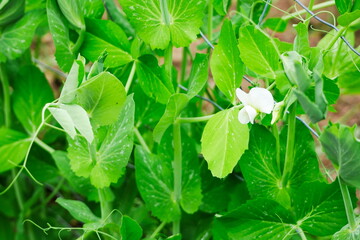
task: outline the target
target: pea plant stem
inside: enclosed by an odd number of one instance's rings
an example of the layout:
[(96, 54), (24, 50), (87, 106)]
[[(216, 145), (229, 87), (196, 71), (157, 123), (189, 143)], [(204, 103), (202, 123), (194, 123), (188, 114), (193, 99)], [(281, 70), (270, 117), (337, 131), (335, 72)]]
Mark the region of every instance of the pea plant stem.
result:
[(280, 171), (281, 173), (281, 166), (280, 149), (280, 141), (278, 128), (276, 124), (273, 124), (272, 127), (274, 137), (275, 135), (276, 145), (276, 161), (278, 168)]
[(46, 151), (50, 154), (51, 154), (56, 150), (54, 149), (48, 145), (38, 138), (36, 136), (35, 141), (35, 143), (39, 145), (42, 149)]
[(350, 194), (347, 186), (339, 176), (338, 179), (340, 186), (341, 191), (345, 207), (345, 209), (349, 225), (351, 229), (351, 230), (355, 230), (357, 226), (355, 217), (353, 207), (351, 200)]
[[(181, 125), (180, 123), (176, 121), (173, 125), (173, 134), (174, 156), (173, 166), (174, 176), (174, 193), (176, 202), (179, 203), (180, 201), (182, 189), (182, 155), (181, 134)], [(173, 222), (173, 234), (178, 234), (180, 231), (180, 220), (178, 220)]]
[(135, 75), (136, 67), (136, 62), (133, 62), (133, 64), (128, 78), (126, 83), (125, 88), (126, 92), (128, 92), (133, 81), (134, 75)]
[(139, 131), (136, 127), (134, 127), (134, 131), (135, 135), (137, 138), (141, 146), (149, 153), (151, 153), (150, 149), (146, 143), (144, 139)]
[(340, 27), (338, 32), (333, 37), (327, 46), (324, 50), (324, 55), (326, 55), (329, 51), (339, 39), (343, 34), (346, 30), (348, 28), (344, 27)]
[(151, 235), (150, 237), (151, 239), (155, 239), (156, 235), (161, 231), (166, 224), (166, 222), (162, 222), (155, 230)]
[(86, 30), (84, 29), (80, 29), (79, 32), (79, 36), (75, 44), (72, 49), (73, 54), (74, 54), (76, 58), (77, 56), (75, 55), (77, 55), (82, 44), (85, 38), (85, 36)]
[(4, 63), (0, 63), (0, 77), (2, 85), (3, 90), (4, 102), (4, 110), (5, 122), (5, 126), (8, 128), (10, 128), (11, 124), (11, 110), (10, 95), (9, 80), (6, 72), (5, 65)]
[(210, 115), (199, 117), (195, 117), (183, 118), (179, 118), (176, 120), (180, 123), (191, 123), (200, 122), (207, 121), (215, 115), (213, 114), (211, 115)]
[(165, 50), (164, 60), (165, 70), (166, 73), (170, 83), (172, 82), (172, 65), (173, 67), (172, 61), (173, 47), (171, 43), (169, 43), (169, 45)]
[(184, 47), (182, 53), (182, 57), (181, 70), (180, 83), (184, 82), (185, 78), (186, 78), (186, 74), (187, 60), (187, 51), (186, 47)]
[[(306, 18), (307, 20), (305, 22), (306, 25), (308, 26), (310, 22), (311, 16), (312, 15), (308, 12), (307, 11)], [(314, 6), (314, 0), (310, 0), (309, 2), (308, 9), (312, 11)]]
[(307, 238), (303, 230), (299, 227), (298, 226), (297, 231), (298, 233), (301, 238), (301, 240), (307, 240)]
[(290, 108), (290, 113), (288, 119), (288, 125), (287, 140), (286, 147), (285, 160), (282, 178), (282, 187), (286, 187), (288, 179), (293, 167), (294, 161), (294, 149), (295, 141), (296, 121), (296, 101)]
[(111, 211), (111, 207), (109, 203), (106, 199), (105, 192), (106, 189), (104, 188), (99, 188), (98, 191), (99, 198), (101, 211), (101, 218), (103, 221), (109, 217)]
[(208, 29), (208, 39), (211, 43), (212, 39), (212, 34), (213, 26), (212, 22), (213, 18), (213, 0), (208, 0), (208, 27), (207, 25)]
[[(20, 188), (19, 184), (16, 182), (15, 184), (14, 182), (14, 187), (15, 195), (20, 211), (23, 211), (24, 202), (23, 199)], [(12, 169), (11, 172), (13, 178), (15, 178), (15, 176), (16, 174), (14, 169)]]

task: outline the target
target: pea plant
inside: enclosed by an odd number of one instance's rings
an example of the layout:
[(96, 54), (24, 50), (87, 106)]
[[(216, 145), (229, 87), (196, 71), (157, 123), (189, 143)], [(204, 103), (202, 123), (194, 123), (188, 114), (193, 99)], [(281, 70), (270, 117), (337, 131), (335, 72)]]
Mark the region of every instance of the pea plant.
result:
[[(141, 239), (238, 240), (304, 240), (309, 239), (360, 240), (360, 218), (357, 214), (356, 188), (360, 188), (360, 147), (358, 126), (347, 126), (344, 121), (333, 121), (328, 112), (336, 112), (334, 106), (343, 95), (360, 94), (360, 47), (356, 47), (356, 31), (360, 29), (360, 0), (301, 1), (291, 1), (291, 9), (281, 9), (274, 0), (105, 0), (1, 0), (0, 5), (0, 77), (1, 81), (0, 116), (0, 239), (112, 239), (135, 240)], [(296, 35), (290, 43), (276, 36)], [(315, 33), (322, 37), (315, 41), (311, 37)]]

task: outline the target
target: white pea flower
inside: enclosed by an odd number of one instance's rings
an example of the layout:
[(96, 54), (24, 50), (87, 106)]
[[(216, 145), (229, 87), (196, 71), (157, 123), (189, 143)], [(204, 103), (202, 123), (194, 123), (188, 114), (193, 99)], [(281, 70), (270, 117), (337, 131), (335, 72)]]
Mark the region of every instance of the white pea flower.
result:
[(274, 100), (272, 95), (268, 89), (256, 87), (250, 90), (248, 94), (239, 88), (236, 89), (236, 94), (237, 96), (244, 106), (239, 112), (238, 117), (240, 123), (245, 124), (250, 123), (248, 122), (254, 123), (255, 118), (259, 112), (270, 114), (274, 107)]

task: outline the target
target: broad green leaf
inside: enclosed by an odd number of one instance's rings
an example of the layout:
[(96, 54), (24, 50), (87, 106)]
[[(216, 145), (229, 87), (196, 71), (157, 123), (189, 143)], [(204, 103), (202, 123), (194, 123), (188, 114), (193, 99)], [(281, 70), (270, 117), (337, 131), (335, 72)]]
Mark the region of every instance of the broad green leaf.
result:
[(91, 184), (98, 188), (108, 187), (112, 183), (116, 183), (121, 176), (123, 175), (133, 147), (134, 107), (134, 103), (131, 95), (126, 100), (125, 104), (117, 118), (116, 122), (110, 125), (98, 128), (95, 134), (95, 139), (91, 145), (82, 138), (77, 137), (73, 140), (68, 138), (69, 145), (68, 150), (68, 156), (70, 159), (71, 169), (79, 176), (86, 177), (90, 177)]
[(337, 101), (340, 95), (340, 90), (339, 88), (336, 80), (332, 80), (327, 78), (324, 76), (323, 75), (324, 85), (323, 92), (329, 105), (329, 111), (335, 111), (335, 110), (331, 105), (335, 104)]
[(67, 111), (63, 109), (55, 107), (49, 107), (48, 109), (57, 122), (58, 122), (63, 129), (72, 139), (75, 138), (76, 134), (75, 124), (74, 123), (71, 117)]
[[(306, 232), (316, 236), (328, 236), (333, 234), (347, 223), (347, 219), (343, 201), (338, 182), (336, 182), (329, 184), (322, 182), (310, 182), (304, 184), (292, 194), (292, 207), (295, 213), (298, 224), (301, 223), (301, 228)], [(352, 198), (355, 203), (355, 192), (352, 190)]]
[(34, 133), (39, 125), (41, 124), (41, 119), (42, 109), (46, 103), (51, 102), (54, 98), (52, 91), (43, 73), (37, 68), (33, 66), (27, 66), (20, 68), (19, 73), (16, 79), (14, 79), (13, 105), (13, 109), (17, 117), (27, 132)]
[(134, 37), (135, 35), (135, 31), (134, 29), (120, 10), (117, 6), (114, 0), (104, 0), (103, 2), (110, 19), (115, 23), (119, 25), (125, 32), (128, 36), (130, 36)]
[(235, 240), (239, 239), (243, 240), (264, 239), (279, 239), (284, 240), (291, 239), (292, 235), (296, 234), (295, 221), (289, 211), (276, 202), (268, 199), (257, 199), (253, 200), (249, 200), (246, 204), (242, 205), (236, 210), (216, 219), (215, 222), (214, 235), (223, 236), (216, 239), (231, 239)]
[(167, 0), (147, 0), (143, 1), (127, 0), (120, 0), (120, 3), (135, 29), (136, 29), (138, 36), (141, 38), (153, 48), (165, 49), (171, 41), (174, 46), (179, 47), (183, 47), (187, 46), (196, 39), (196, 35), (199, 33), (199, 29), (202, 24), (203, 12), (206, 2), (205, 0), (191, 0), (187, 1)]
[(308, 35), (308, 26), (305, 24), (301, 22), (295, 26), (296, 32), (297, 30), (297, 35), (294, 41), (294, 51), (298, 52), (301, 55), (309, 59), (311, 58), (311, 52), (309, 40)]
[(154, 140), (159, 143), (163, 135), (170, 125), (174, 123), (177, 118), (181, 113), (181, 112), (186, 106), (188, 104), (189, 98), (186, 94), (178, 93), (171, 96), (167, 105), (166, 106), (165, 112), (156, 126), (153, 132)]
[(187, 95), (191, 98), (192, 98), (202, 90), (206, 83), (208, 79), (208, 55), (197, 53), (195, 59), (193, 63), (189, 79), (189, 83)]
[(83, 62), (79, 60), (75, 60), (73, 63), (64, 85), (61, 92), (59, 99), (59, 103), (66, 103), (64, 104), (72, 103), (75, 99), (76, 95), (76, 91), (78, 87), (82, 82), (85, 76), (85, 67)]
[(104, 63), (105, 66), (110, 68), (117, 67), (127, 64), (133, 60), (130, 54), (118, 47), (113, 45), (105, 40), (102, 39), (90, 33), (86, 32), (84, 41), (80, 49), (80, 53), (84, 56), (89, 60), (93, 62), (97, 60), (98, 56), (105, 50), (109, 53)]
[(237, 46), (237, 42), (235, 34), (230, 21), (226, 20), (224, 23), (222, 28), (218, 45), (215, 48), (212, 55), (210, 63), (211, 69), (215, 82), (218, 87), (233, 104), (236, 98), (235, 92), (236, 88), (240, 87), (243, 75), (243, 64), (240, 57), (240, 53)]
[(352, 230), (349, 224), (345, 225), (341, 230), (337, 232), (333, 235), (332, 240), (356, 240), (360, 238), (360, 219), (358, 218), (355, 220), (357, 221), (357, 225), (356, 229)]
[(158, 156), (147, 152), (141, 146), (136, 146), (135, 153), (136, 180), (139, 191), (147, 206), (152, 212), (153, 215), (157, 217), (162, 221), (169, 222), (180, 219), (181, 212), (179, 206), (174, 197), (173, 188), (173, 170), (170, 161), (165, 161)]
[(277, 32), (284, 32), (286, 29), (289, 21), (281, 18), (268, 18), (263, 24), (262, 26), (265, 27), (267, 27)]
[[(265, 198), (274, 200), (286, 207), (290, 207), (290, 191), (299, 187), (305, 182), (311, 182), (320, 178), (317, 158), (315, 153), (313, 140), (307, 129), (301, 125), (297, 125), (295, 139), (296, 143), (294, 151), (294, 166), (289, 178), (288, 186), (281, 186), (282, 175), (276, 157), (276, 141), (274, 136), (264, 127), (258, 125), (254, 125), (251, 130), (249, 149), (243, 155), (239, 163), (250, 193), (253, 198)], [(281, 138), (280, 145), (286, 147), (286, 131), (281, 132)], [(286, 149), (282, 147), (280, 155), (284, 157)]]
[(339, 77), (339, 86), (344, 92), (344, 94), (359, 94), (360, 92), (360, 72), (356, 71), (357, 72), (351, 72), (343, 74), (340, 76)]
[(347, 26), (354, 22), (355, 21), (359, 20), (360, 16), (360, 10), (356, 10), (356, 11), (349, 13), (348, 12), (338, 17), (338, 23), (343, 26)]
[(0, 3), (0, 26), (3, 27), (8, 25), (22, 17), (24, 13), (25, 7), (25, 0), (12, 1), (8, 0), (2, 0)]
[(113, 22), (108, 20), (104, 20), (96, 19), (86, 18), (86, 24), (87, 28), (86, 31), (91, 34), (99, 38), (100, 38), (108, 43), (125, 51), (129, 52), (130, 50), (130, 44), (128, 38), (122, 28)]
[(303, 109), (312, 122), (315, 123), (325, 118), (325, 112), (322, 111), (317, 104), (310, 99), (307, 95), (300, 91), (294, 90), (295, 96), (296, 94), (297, 99), (301, 105)]
[(27, 151), (30, 144), (30, 139), (24, 134), (10, 129), (4, 128), (0, 128), (0, 173), (16, 167), (25, 157)]
[(99, 218), (93, 214), (89, 207), (83, 202), (75, 200), (70, 200), (62, 198), (58, 198), (57, 197), (56, 202), (64, 208), (69, 211), (70, 214), (77, 220), (84, 223), (96, 222), (100, 221), (100, 218)]
[(115, 76), (108, 72), (104, 72), (88, 80), (81, 85), (80, 86), (77, 92), (77, 100), (78, 104), (84, 108), (87, 112), (90, 118), (92, 123), (99, 126), (111, 124), (115, 122), (118, 118), (121, 110), (125, 102), (126, 98), (126, 92), (124, 87), (122, 84)]
[(63, 14), (70, 23), (75, 27), (81, 29), (85, 29), (85, 24), (83, 11), (81, 11), (81, 8), (79, 0), (57, 0), (60, 9)]
[[(197, 211), (201, 203), (202, 198), (201, 189), (201, 185), (200, 170), (199, 165), (198, 154), (195, 147), (195, 142), (186, 134), (183, 131), (181, 135), (182, 147), (182, 178), (181, 182), (182, 186), (181, 191), (180, 204), (183, 210), (188, 213), (191, 214)], [(158, 148), (158, 155), (162, 161), (172, 162), (174, 158), (174, 153), (173, 138), (172, 134), (165, 134)], [(166, 132), (170, 133), (171, 131)]]
[(92, 65), (87, 76), (87, 79), (89, 79), (96, 76), (104, 71), (104, 62), (108, 54), (105, 50)]
[(55, 163), (61, 174), (69, 183), (74, 190), (78, 193), (83, 195), (87, 197), (88, 200), (99, 201), (98, 190), (90, 183), (89, 179), (77, 176), (75, 174), (71, 169), (70, 162), (69, 158), (67, 157), (67, 153), (62, 151), (56, 151), (51, 154), (55, 162)]
[(229, 4), (229, 0), (212, 0), (213, 2), (213, 6), (217, 13), (221, 15), (221, 16), (225, 16), (227, 13), (227, 9)]
[(142, 236), (143, 232), (141, 227), (140, 226), (136, 221), (131, 218), (127, 216), (123, 216), (122, 218), (121, 233), (122, 239), (140, 240)]
[(139, 61), (136, 61), (136, 73), (138, 77), (140, 86), (143, 90), (148, 96), (153, 98), (157, 101), (163, 104), (167, 103), (172, 93), (174, 94), (173, 87), (166, 83), (165, 80), (166, 77), (162, 70), (158, 65), (157, 59), (151, 55), (146, 55), (141, 57), (140, 57)]
[(320, 136), (320, 141), (322, 145), (323, 149), (327, 156), (336, 167), (338, 170), (339, 177), (347, 184), (355, 187), (360, 189), (360, 175), (358, 174), (360, 170), (360, 143), (355, 137), (355, 126), (351, 128), (343, 125), (337, 124), (333, 124), (335, 125), (328, 126)]
[(246, 149), (248, 149), (249, 135), (248, 126), (241, 124), (238, 120), (238, 109), (230, 109), (228, 110), (224, 110), (218, 113), (208, 121), (203, 132), (201, 140), (201, 146), (202, 152), (210, 170), (214, 176), (221, 178), (226, 176), (233, 171), (233, 169)]
[(70, 105), (62, 104), (64, 105), (60, 105), (60, 108), (66, 111), (71, 118), (74, 124), (74, 127), (79, 131), (81, 135), (85, 137), (86, 140), (90, 143), (92, 142), (94, 138), (94, 134), (90, 122), (89, 118), (85, 110), (80, 106), (75, 104)]
[(56, 50), (55, 54), (56, 60), (59, 66), (63, 71), (68, 72), (73, 64), (73, 60), (75, 59), (74, 55), (72, 51), (72, 44), (69, 38), (69, 29), (65, 20), (62, 15), (58, 6), (56, 0), (48, 0), (46, 10), (47, 8), (47, 14), (50, 31), (51, 32)]
[(302, 62), (302, 58), (298, 53), (294, 51), (290, 51), (285, 53), (281, 55), (281, 59), (284, 67), (284, 70), (288, 78), (291, 83), (298, 86), (300, 90), (300, 91), (305, 92), (309, 87), (311, 83), (311, 79)]
[(105, 10), (102, 0), (79, 0), (80, 5), (81, 5), (84, 12), (84, 16), (86, 17), (93, 18), (97, 18), (97, 19), (101, 18)]
[(20, 56), (24, 51), (30, 47), (33, 37), (34, 33), (38, 26), (44, 19), (44, 11), (40, 10), (34, 10), (27, 13), (18, 21), (13, 24), (6, 26), (2, 31), (0, 35), (0, 50), (1, 48), (0, 57), (0, 62), (5, 62), (6, 58), (11, 60), (16, 58)]
[(342, 14), (343, 14), (350, 11), (352, 7), (353, 3), (353, 1), (345, 0), (335, 0), (335, 3), (337, 8), (341, 15)]
[(279, 52), (277, 48), (272, 39), (267, 36), (261, 30), (254, 26), (249, 25), (244, 27), (240, 28), (239, 46), (241, 59), (248, 68), (254, 72), (262, 76), (270, 78), (275, 79), (277, 72), (279, 69), (279, 58), (280, 60)]

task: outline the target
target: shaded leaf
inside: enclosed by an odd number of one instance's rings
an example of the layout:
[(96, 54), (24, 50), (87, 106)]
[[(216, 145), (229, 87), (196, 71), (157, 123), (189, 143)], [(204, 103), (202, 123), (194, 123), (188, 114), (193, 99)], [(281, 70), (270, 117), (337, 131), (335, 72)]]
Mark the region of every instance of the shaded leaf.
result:
[(195, 59), (192, 65), (191, 73), (190, 73), (188, 90), (187, 95), (191, 98), (192, 98), (200, 92), (203, 88), (207, 82), (208, 78), (208, 55), (204, 54), (201, 54), (197, 53), (195, 57)]
[(96, 222), (100, 221), (100, 218), (99, 218), (92, 213), (92, 212), (86, 204), (80, 201), (74, 200), (70, 200), (62, 198), (58, 198), (57, 197), (56, 202), (64, 208), (69, 211), (70, 214), (77, 220), (84, 223)]

